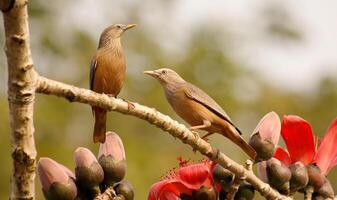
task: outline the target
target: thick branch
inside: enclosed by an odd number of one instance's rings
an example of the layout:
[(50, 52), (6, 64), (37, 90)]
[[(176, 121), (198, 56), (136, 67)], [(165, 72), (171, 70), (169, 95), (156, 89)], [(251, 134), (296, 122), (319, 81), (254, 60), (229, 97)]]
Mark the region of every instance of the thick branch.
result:
[(33, 111), (33, 107), (35, 94), (35, 80), (36, 74), (33, 69), (29, 40), (28, 18), (27, 9), (27, 0), (1, 0), (0, 8), (3, 12), (5, 34), (6, 38), (6, 51), (8, 67), (8, 96), (10, 115), (11, 141), (11, 150), (13, 161), (13, 167), (11, 179), (11, 192), (10, 199), (34, 199), (35, 192), (34, 191), (35, 165), (36, 152), (34, 140)]
[(116, 111), (125, 114), (132, 115), (147, 121), (152, 124), (153, 124), (174, 136), (182, 141), (209, 158), (215, 161), (235, 174), (236, 177), (243, 178), (255, 188), (264, 196), (268, 199), (291, 199), (280, 194), (265, 183), (255, 176), (253, 172), (246, 169), (226, 156), (217, 149), (212, 147), (211, 145), (199, 137), (195, 136), (190, 130), (183, 125), (172, 119), (168, 116), (161, 113), (152, 108), (141, 105), (137, 103), (133, 103), (134, 107), (130, 109), (125, 101), (114, 98), (110, 98), (106, 95), (102, 94), (98, 94), (89, 90), (76, 87), (39, 76), (37, 84), (37, 92), (46, 94), (50, 94), (66, 98), (71, 101), (75, 101), (101, 107), (111, 111)]

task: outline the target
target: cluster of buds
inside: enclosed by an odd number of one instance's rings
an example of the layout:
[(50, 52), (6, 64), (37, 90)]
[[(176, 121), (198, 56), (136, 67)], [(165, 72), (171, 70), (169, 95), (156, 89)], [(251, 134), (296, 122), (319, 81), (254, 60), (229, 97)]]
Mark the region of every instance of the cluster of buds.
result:
[[(163, 180), (152, 185), (148, 198), (148, 200), (171, 200), (175, 199), (188, 200), (223, 200), (227, 199), (227, 195), (235, 184), (234, 182), (235, 176), (230, 171), (211, 161), (206, 160), (199, 163), (189, 163), (185, 161), (181, 161), (179, 168), (172, 171), (168, 175), (163, 178)], [(252, 186), (245, 182), (239, 184), (238, 190), (234, 195), (234, 199), (243, 199), (250, 200), (254, 198), (254, 190)]]
[(38, 165), (38, 172), (40, 179), (43, 193), (46, 199), (51, 200), (75, 200), (86, 200), (93, 199), (109, 188), (113, 188), (117, 199), (133, 200), (134, 196), (133, 188), (129, 182), (124, 179), (126, 171), (126, 166), (125, 153), (122, 141), (116, 133), (108, 132), (107, 134), (105, 143), (101, 144), (98, 155), (98, 160), (89, 149), (82, 147), (77, 148), (74, 153), (74, 156), (76, 168), (74, 173), (64, 166), (49, 158), (40, 158)]
[[(282, 194), (291, 195), (298, 191), (307, 193), (309, 190), (316, 199), (329, 199), (334, 197), (334, 192), (330, 183), (326, 177), (330, 169), (337, 164), (337, 119), (335, 119), (328, 129), (326, 134), (320, 143), (314, 136), (310, 124), (300, 117), (291, 115), (283, 117), (282, 124), (276, 112), (271, 112), (264, 116), (259, 123), (250, 138), (250, 145), (256, 150), (257, 154), (256, 162), (259, 162), (259, 175), (262, 180), (268, 183)], [(281, 135), (288, 149), (277, 147), (280, 134)]]

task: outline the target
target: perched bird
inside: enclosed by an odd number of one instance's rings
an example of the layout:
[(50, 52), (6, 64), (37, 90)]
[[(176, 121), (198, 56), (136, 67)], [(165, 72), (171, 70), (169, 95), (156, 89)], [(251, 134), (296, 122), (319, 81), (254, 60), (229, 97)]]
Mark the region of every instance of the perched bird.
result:
[[(135, 24), (125, 25), (120, 24), (116, 24), (108, 27), (103, 31), (100, 37), (98, 49), (92, 59), (90, 69), (90, 89), (98, 93), (103, 93), (108, 95), (112, 97), (116, 97), (119, 93), (122, 87), (124, 80), (125, 76), (126, 66), (125, 58), (123, 50), (121, 43), (121, 37), (123, 33), (127, 30), (136, 26)], [(106, 117), (107, 111), (101, 108), (97, 107), (92, 107), (93, 112), (95, 117), (95, 121), (93, 139), (95, 143), (98, 142), (105, 143), (106, 121)]]
[(197, 87), (187, 82), (174, 71), (167, 68), (164, 68), (152, 71), (144, 71), (144, 73), (157, 79), (161, 84), (165, 92), (166, 98), (176, 113), (183, 119), (191, 125), (190, 129), (191, 131), (199, 129), (209, 132), (202, 138), (205, 138), (214, 133), (219, 133), (228, 138), (242, 149), (253, 159), (255, 159), (255, 150), (242, 139), (240, 130), (234, 125), (229, 117), (223, 109), (209, 96), (203, 91)]

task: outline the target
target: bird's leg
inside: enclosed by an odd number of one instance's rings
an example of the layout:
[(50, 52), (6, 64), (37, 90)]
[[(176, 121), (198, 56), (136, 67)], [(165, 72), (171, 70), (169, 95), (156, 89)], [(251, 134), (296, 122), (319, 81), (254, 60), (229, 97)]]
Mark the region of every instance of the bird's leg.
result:
[(214, 134), (214, 132), (210, 132), (200, 138), (204, 139), (203, 140), (207, 141), (209, 136), (213, 134)]
[(193, 131), (194, 130), (204, 129), (210, 127), (211, 126), (211, 122), (207, 120), (203, 120), (203, 124), (201, 125), (193, 126), (189, 127), (189, 130)]

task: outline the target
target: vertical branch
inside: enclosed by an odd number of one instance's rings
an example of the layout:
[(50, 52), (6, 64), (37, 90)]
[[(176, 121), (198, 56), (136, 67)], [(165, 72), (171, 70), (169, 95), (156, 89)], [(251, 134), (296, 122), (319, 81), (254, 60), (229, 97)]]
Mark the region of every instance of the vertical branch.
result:
[(28, 15), (27, 10), (27, 0), (0, 0), (0, 8), (3, 13), (4, 25), (6, 40), (6, 45), (5, 49), (7, 58), (8, 70), (8, 98), (10, 114), (11, 144), (11, 152), (13, 163), (11, 182), (11, 192), (10, 199), (34, 199), (35, 192), (34, 187), (36, 156), (36, 152), (34, 138), (33, 111), (35, 92), (35, 81), (37, 76), (32, 68), (33, 66), (29, 41)]

